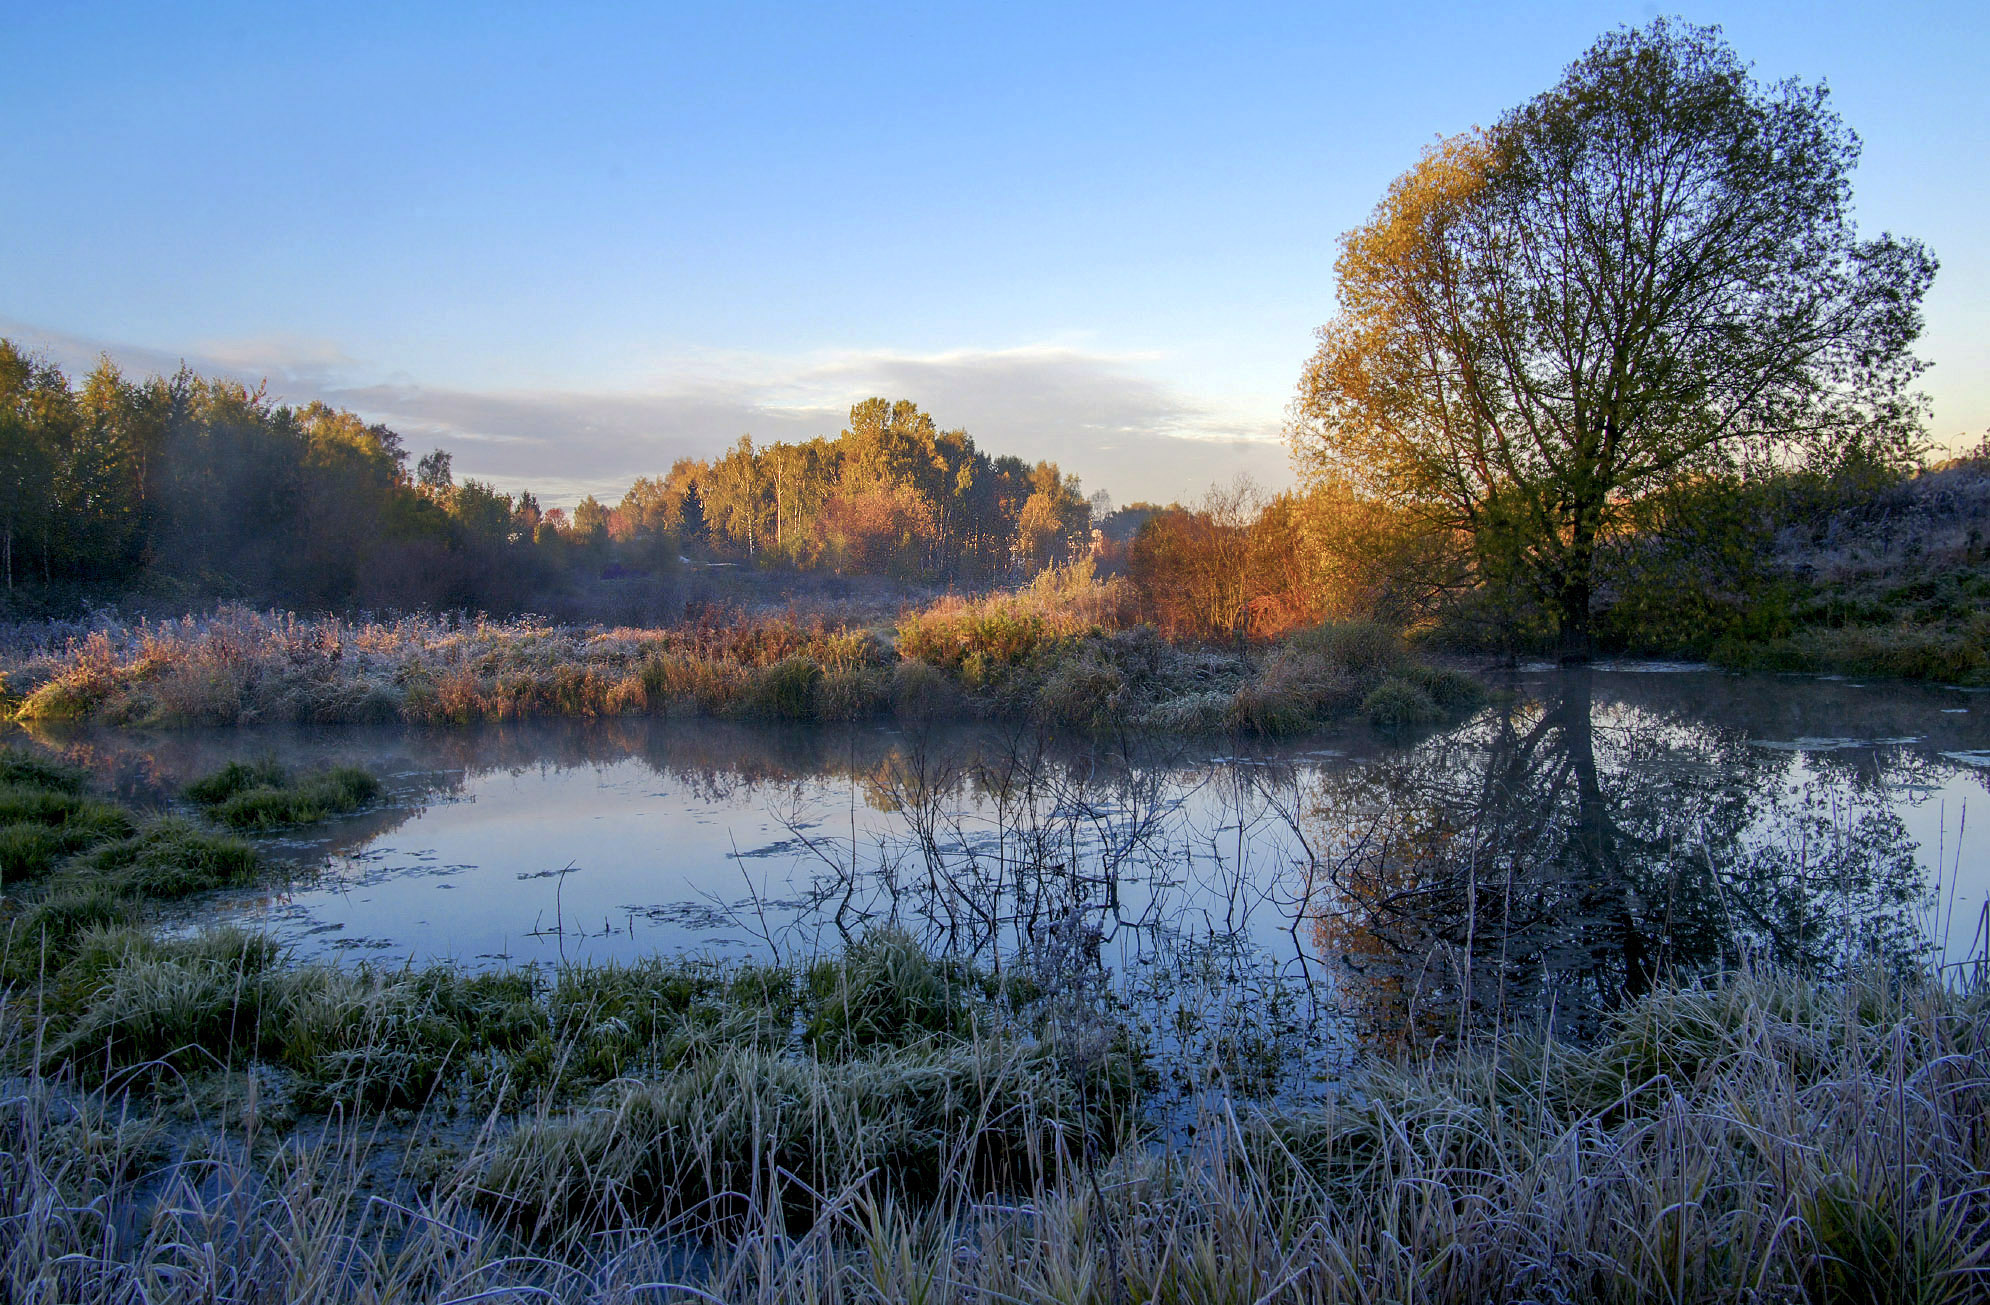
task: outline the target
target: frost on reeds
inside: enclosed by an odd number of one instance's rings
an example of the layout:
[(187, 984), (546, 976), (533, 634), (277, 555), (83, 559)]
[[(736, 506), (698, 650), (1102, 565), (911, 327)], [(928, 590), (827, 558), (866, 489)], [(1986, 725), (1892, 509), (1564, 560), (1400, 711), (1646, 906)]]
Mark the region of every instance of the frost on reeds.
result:
[(696, 714), (752, 720), (841, 721), (894, 712), (918, 720), (942, 715), (1023, 716), (1091, 728), (1123, 724), (1156, 729), (1291, 731), (1364, 706), (1382, 724), (1429, 722), (1478, 701), (1475, 681), (1421, 664), (1389, 633), (1367, 625), (1328, 626), (1270, 648), (1199, 649), (1169, 644), (1136, 618), (1125, 580), (1099, 580), (1085, 566), (1049, 572), (1022, 590), (977, 600), (950, 599), (903, 616), (895, 631), (852, 628), (815, 617), (708, 612), (669, 628), (641, 629), (557, 625), (529, 617), (504, 620), (419, 616), (370, 622), (223, 607), (210, 616), (131, 625), (106, 618), (61, 640), (0, 631), (0, 673), (21, 697), (15, 712), (23, 721), (163, 725), (400, 720), (423, 723), (633, 714)]

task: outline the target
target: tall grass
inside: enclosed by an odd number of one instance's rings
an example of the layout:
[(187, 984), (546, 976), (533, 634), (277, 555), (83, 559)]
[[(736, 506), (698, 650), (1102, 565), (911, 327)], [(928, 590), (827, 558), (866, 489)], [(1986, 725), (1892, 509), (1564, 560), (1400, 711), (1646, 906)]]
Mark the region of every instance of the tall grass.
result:
[[(1320, 1105), (1275, 1111), (1223, 1093), (1208, 1099), (1192, 1137), (1127, 1147), (1096, 1132), (1097, 1106), (1048, 1049), (985, 1031), (832, 1060), (769, 1048), (716, 1047), (674, 1071), (615, 1081), (593, 1103), (459, 1114), (435, 1092), (412, 1113), (350, 1098), (332, 1114), (300, 1120), (278, 1076), (253, 1067), (200, 1076), (186, 1066), (135, 1094), (48, 1063), (17, 1076), (0, 1104), (0, 1290), (8, 1299), (193, 1300), (937, 1301), (1454, 1302), (1505, 1301), (1970, 1301), (1984, 1298), (1990, 1246), (1990, 1006), (1981, 995), (1874, 975), (1823, 988), (1795, 975), (1741, 972), (1706, 985), (1664, 990), (1619, 1010), (1587, 1047), (1512, 1034), (1443, 1060), (1379, 1061)], [(9, 1003), (0, 1052), (17, 1065), (41, 1039), (32, 1010)]]
[[(687, 714), (761, 720), (852, 720), (891, 712), (917, 720), (944, 716), (1027, 717), (1089, 728), (1124, 725), (1148, 729), (1286, 731), (1357, 710), (1388, 676), (1429, 672), (1392, 635), (1368, 626), (1325, 627), (1284, 644), (1213, 649), (1170, 645), (1136, 621), (1132, 594), (1123, 579), (1099, 580), (1084, 566), (1050, 572), (1020, 591), (975, 600), (951, 599), (903, 615), (895, 631), (853, 628), (814, 618), (706, 612), (694, 621), (659, 629), (564, 626), (529, 618), (497, 621), (418, 616), (389, 621), (353, 621), (236, 609), (155, 624), (104, 622), (63, 642), (23, 640), (0, 652), (0, 668), (23, 694), (15, 711), (21, 721), (162, 725), (393, 720), (438, 724), (548, 716)], [(1414, 684), (1398, 686), (1368, 714), (1400, 724), (1439, 717), (1451, 705)], [(1380, 641), (1389, 656), (1378, 662), (1367, 645)]]

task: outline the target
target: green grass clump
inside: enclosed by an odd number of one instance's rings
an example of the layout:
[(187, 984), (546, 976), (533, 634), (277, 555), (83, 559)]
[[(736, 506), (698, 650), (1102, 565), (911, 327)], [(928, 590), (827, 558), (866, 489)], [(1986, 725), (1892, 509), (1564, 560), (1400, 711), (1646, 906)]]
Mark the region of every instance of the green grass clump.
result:
[(248, 764), (234, 762), (187, 787), (186, 796), (207, 807), (215, 820), (233, 829), (265, 830), (310, 823), (363, 809), (377, 799), (381, 790), (378, 779), (357, 767), (338, 767), (296, 779), (270, 761)]
[(1402, 728), (1432, 724), (1444, 719), (1446, 712), (1425, 689), (1405, 677), (1391, 675), (1365, 696), (1361, 705), (1362, 712), (1372, 724), (1385, 728)]
[(45, 1048), (43, 1064), (49, 1069), (66, 1066), (88, 1074), (111, 1073), (138, 1066), (212, 1068), (264, 1050), (275, 1050), (282, 1032), (294, 1026), (283, 997), (298, 986), (274, 943), (253, 934), (226, 929), (188, 939), (161, 941), (138, 929), (98, 929), (85, 932), (57, 980), (58, 987), (83, 994), (55, 1018), (60, 1032)]
[(74, 839), (98, 839), (128, 835), (132, 827), (131, 819), (121, 808), (83, 795), (32, 788), (0, 788), (0, 824), (36, 824), (53, 830), (66, 832)]
[(530, 970), (474, 974), (447, 965), (395, 972), (308, 966), (293, 971), (302, 982), (295, 990), (293, 1024), (282, 1032), (273, 1054), (300, 1076), (300, 1095), (307, 1103), (327, 1107), (345, 1101), (391, 1106), (420, 1103), (454, 1070), (490, 1074), (493, 1064), (525, 1070), (525, 1077), (538, 1078), (546, 1061), (548, 1020), (537, 978)]
[(1226, 710), (1226, 723), (1233, 728), (1271, 736), (1287, 735), (1304, 731), (1359, 700), (1361, 681), (1331, 656), (1293, 644), (1269, 653), (1252, 677), (1236, 689)]
[(63, 842), (57, 832), (43, 825), (30, 823), (17, 823), (0, 827), (0, 887), (43, 876), (64, 854)]
[(902, 930), (880, 928), (848, 948), (840, 957), (818, 961), (806, 973), (806, 997), (809, 1008), (804, 1040), (816, 1054), (827, 1057), (845, 1056), (875, 1045), (902, 1048), (937, 1037), (966, 1038), (974, 1035), (979, 1007), (989, 993), (980, 975), (962, 962), (932, 957)]
[(1034, 692), (1032, 711), (1040, 720), (1095, 729), (1104, 727), (1118, 720), (1132, 697), (1127, 674), (1110, 659), (1107, 641), (1100, 639), (1070, 640), (1050, 662)]
[(822, 667), (810, 657), (795, 655), (754, 671), (749, 675), (739, 708), (744, 715), (758, 719), (789, 721), (811, 721), (817, 719), (817, 701), (824, 674)]
[(290, 781), (289, 772), (272, 760), (266, 759), (251, 763), (230, 761), (218, 770), (187, 785), (183, 792), (189, 800), (204, 806), (213, 806), (252, 789), (286, 787)]
[(20, 787), (0, 788), (0, 886), (45, 877), (68, 857), (111, 841), (130, 837), (135, 827), (130, 817), (119, 807), (68, 791)]
[(600, 1083), (629, 1075), (668, 1072), (699, 1056), (727, 1048), (750, 1047), (778, 1050), (789, 1038), (797, 1001), (793, 977), (786, 969), (752, 966), (731, 969), (693, 961), (670, 961), (654, 958), (635, 963), (577, 967), (561, 972), (548, 998), (553, 1036), (566, 1057), (565, 1074), (576, 1083)]
[(1399, 668), (1409, 660), (1400, 635), (1390, 629), (1372, 621), (1350, 620), (1329, 622), (1294, 632), (1290, 639), (1291, 646), (1357, 676), (1376, 674)]
[(137, 897), (171, 899), (213, 889), (246, 884), (261, 870), (261, 858), (254, 847), (238, 838), (209, 832), (183, 819), (169, 817), (154, 822), (127, 838), (98, 847), (75, 861), (75, 872), (93, 877), (108, 886)]
[(818, 718), (825, 722), (846, 722), (870, 718), (887, 710), (891, 704), (893, 680), (889, 669), (871, 665), (828, 667), (817, 689), (816, 704)]

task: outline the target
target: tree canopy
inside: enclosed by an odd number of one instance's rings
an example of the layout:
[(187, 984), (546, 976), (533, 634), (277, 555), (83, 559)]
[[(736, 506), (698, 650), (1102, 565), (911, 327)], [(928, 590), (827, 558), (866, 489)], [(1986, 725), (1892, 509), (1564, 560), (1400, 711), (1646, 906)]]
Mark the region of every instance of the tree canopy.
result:
[(1924, 403), (1911, 386), (1922, 365), (1910, 353), (1936, 262), (1918, 242), (1885, 234), (1864, 240), (1851, 220), (1851, 178), (1860, 142), (1830, 108), (1826, 88), (1793, 80), (1761, 86), (1715, 29), (1664, 21), (1604, 36), (1551, 88), (1484, 129), (1442, 141), (1391, 186), (1369, 222), (1344, 235), (1337, 267), (1339, 305), (1303, 375), (1289, 431), (1301, 469), (1318, 483), (1342, 482), (1459, 541), (1484, 578), (1509, 577), (1549, 613), (1570, 656), (1588, 651), (1595, 551), (1638, 497), (1701, 474), (1801, 460), (1905, 463), (1914, 455)]
[(293, 409), (237, 382), (179, 373), (133, 381), (106, 360), (75, 385), (59, 369), (0, 339), (0, 598), (27, 588), (101, 594), (132, 588), (323, 607), (514, 609), (544, 602), (583, 578), (673, 572), (682, 555), (763, 565), (977, 583), (1027, 577), (1090, 546), (1089, 508), (1076, 482), (1051, 464), (983, 454), (964, 430), (944, 431), (912, 402), (869, 399), (852, 408), (849, 427), (836, 437), (759, 447), (747, 436), (713, 460), (678, 459), (664, 475), (638, 478), (613, 507), (589, 496), (569, 515), (473, 478), (457, 481), (449, 452), (437, 448), (414, 462), (395, 431), (317, 402)]

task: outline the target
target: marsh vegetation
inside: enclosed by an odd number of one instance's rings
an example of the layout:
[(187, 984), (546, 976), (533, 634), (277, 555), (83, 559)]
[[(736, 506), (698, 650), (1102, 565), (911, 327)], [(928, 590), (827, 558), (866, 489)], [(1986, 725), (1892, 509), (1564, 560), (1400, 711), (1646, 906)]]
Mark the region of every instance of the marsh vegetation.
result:
[(1049, 572), (1024, 590), (975, 600), (953, 599), (906, 612), (895, 627), (871, 628), (812, 617), (714, 612), (698, 620), (660, 628), (608, 628), (426, 616), (367, 622), (228, 609), (206, 618), (18, 628), (0, 653), (20, 721), (35, 723), (92, 721), (142, 726), (393, 721), (457, 724), (548, 716), (705, 715), (735, 719), (813, 722), (1006, 718), (1064, 726), (1199, 733), (1290, 733), (1360, 713), (1401, 724), (1424, 724), (1456, 715), (1484, 697), (1476, 679), (1412, 654), (1394, 632), (1367, 622), (1328, 623), (1261, 647), (1172, 645), (1136, 619), (1126, 582), (1100, 579), (1085, 565)]

